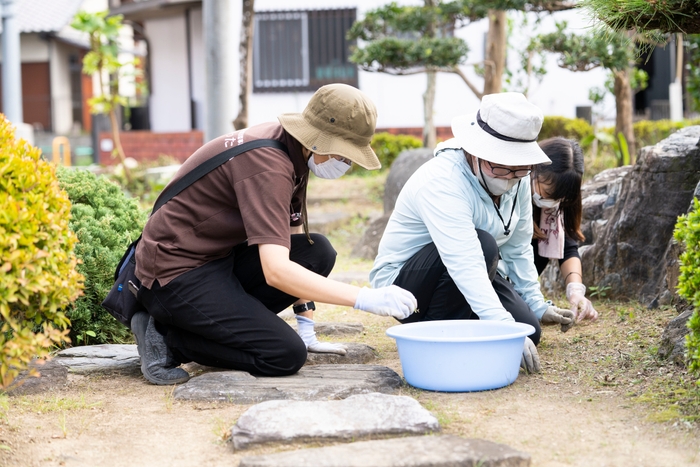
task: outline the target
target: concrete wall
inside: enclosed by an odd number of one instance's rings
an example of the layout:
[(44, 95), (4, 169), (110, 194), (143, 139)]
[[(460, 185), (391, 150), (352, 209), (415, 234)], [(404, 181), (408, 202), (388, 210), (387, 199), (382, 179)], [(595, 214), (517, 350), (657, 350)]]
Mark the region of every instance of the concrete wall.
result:
[(53, 131), (58, 134), (68, 134), (73, 126), (72, 99), (70, 78), (69, 59), (70, 54), (76, 52), (74, 48), (60, 42), (52, 41), (50, 46), (51, 56), (49, 65), (50, 69), (51, 93), (51, 104)]
[(151, 67), (151, 84), (150, 109), (151, 127), (153, 131), (189, 131), (191, 127), (189, 93), (189, 78), (186, 49), (186, 28), (185, 19), (183, 15), (149, 20), (145, 22), (144, 26), (149, 39)]

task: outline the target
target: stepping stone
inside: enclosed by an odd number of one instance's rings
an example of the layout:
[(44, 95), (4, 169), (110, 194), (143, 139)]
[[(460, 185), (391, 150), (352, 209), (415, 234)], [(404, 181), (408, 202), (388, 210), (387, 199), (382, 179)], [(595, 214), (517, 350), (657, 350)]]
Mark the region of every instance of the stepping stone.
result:
[(54, 360), (67, 368), (71, 373), (85, 374), (107, 372), (136, 373), (140, 375), (140, 360), (136, 344), (102, 344), (100, 345), (79, 346), (62, 350), (55, 355)]
[(308, 212), (308, 221), (309, 231), (316, 232), (326, 235), (349, 222), (352, 216), (346, 212), (340, 211), (333, 212)]
[[(327, 322), (315, 322), (314, 329), (316, 333), (331, 336), (344, 336), (360, 334), (364, 331), (364, 327), (362, 323)], [(293, 329), (297, 330), (297, 323), (293, 316), (288, 317), (285, 310), (277, 315), (283, 318), (281, 319), (289, 320), (288, 323)], [(282, 313), (286, 313), (283, 316)]]
[(28, 367), (34, 368), (39, 372), (39, 376), (28, 377), (28, 371), (22, 371), (14, 381), (10, 387), (6, 392), (10, 395), (22, 395), (35, 394), (47, 391), (51, 389), (63, 386), (67, 383), (67, 376), (68, 370), (53, 359), (51, 359), (42, 364), (38, 364), (34, 360)]
[(506, 445), (478, 439), (466, 439), (451, 435), (423, 436), (359, 442), (342, 445), (293, 451), (266, 455), (242, 457), (239, 467), (294, 467), (303, 466), (326, 467), (455, 467), (460, 466), (469, 467), (473, 466), (488, 467), (530, 467), (531, 457), (528, 453), (515, 450)]
[(366, 364), (376, 359), (376, 353), (375, 349), (368, 345), (359, 343), (343, 343), (347, 348), (347, 355), (342, 355), (326, 353), (318, 353), (308, 352), (307, 357), (306, 365), (335, 364)]
[(402, 385), (402, 379), (396, 372), (387, 367), (375, 365), (317, 365), (302, 368), (297, 374), (284, 377), (255, 377), (246, 372), (232, 371), (209, 373), (192, 378), (186, 383), (177, 387), (174, 392), (175, 399), (186, 400), (226, 401), (241, 404), (249, 404), (272, 400), (302, 400), (313, 401), (329, 399), (343, 399), (352, 395), (378, 392), (392, 394)]
[(351, 441), (355, 439), (391, 435), (411, 435), (431, 433), (440, 430), (439, 421), (415, 400), (406, 396), (396, 396), (378, 393), (353, 395), (343, 400), (319, 401), (290, 401), (278, 400), (263, 402), (252, 407), (243, 413), (231, 431), (234, 450), (245, 449), (254, 445), (273, 443), (288, 443), (312, 441)]
[(329, 276), (329, 278), (337, 281), (352, 284), (356, 284), (360, 285), (364, 284), (369, 283), (369, 271), (343, 271), (341, 272), (332, 272)]
[(316, 322), (314, 328), (317, 334), (329, 335), (330, 336), (343, 336), (360, 334), (364, 331), (364, 327), (362, 323), (327, 322)]

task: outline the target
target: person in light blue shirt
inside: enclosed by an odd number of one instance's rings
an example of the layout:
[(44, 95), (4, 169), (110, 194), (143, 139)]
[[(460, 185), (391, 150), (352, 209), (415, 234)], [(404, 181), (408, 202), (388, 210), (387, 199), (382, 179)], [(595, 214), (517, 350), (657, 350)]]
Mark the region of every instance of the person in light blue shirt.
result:
[(552, 163), (535, 142), (543, 121), (542, 112), (520, 93), (485, 95), (476, 114), (457, 117), (451, 122), (454, 138), (438, 145), (434, 157), (416, 171), (401, 190), (381, 241), (370, 276), (372, 287), (396, 285), (412, 292), (418, 301), (418, 312), (400, 321), (404, 323), (432, 320), (469, 319), (514, 321), (532, 324), (536, 330), (525, 342), (522, 364), (526, 371), (537, 372), (540, 368), (536, 346), (540, 340), (541, 324), (560, 324), (564, 332), (574, 324), (573, 311), (558, 308), (545, 301), (540, 289), (531, 246), (533, 231), (530, 174), (535, 165)]

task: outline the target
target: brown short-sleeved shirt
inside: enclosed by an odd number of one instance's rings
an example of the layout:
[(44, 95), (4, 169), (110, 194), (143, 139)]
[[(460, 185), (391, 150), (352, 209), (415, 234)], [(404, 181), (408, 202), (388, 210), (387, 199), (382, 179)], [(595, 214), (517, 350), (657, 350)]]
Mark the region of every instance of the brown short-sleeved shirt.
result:
[(155, 279), (163, 286), (183, 273), (209, 262), (227, 256), (234, 246), (246, 241), (250, 244), (277, 244), (290, 248), (290, 226), (302, 225), (301, 214), (306, 192), (309, 171), (304, 158), (301, 144), (285, 131), (279, 123), (266, 123), (219, 137), (204, 145), (188, 158), (176, 174), (169, 186), (203, 162), (232, 147), (258, 139), (274, 139), (286, 144), (289, 156), (279, 149), (267, 147), (250, 150), (235, 157), (201, 178), (168, 202), (149, 218), (136, 251), (136, 274), (146, 288), (151, 288)]

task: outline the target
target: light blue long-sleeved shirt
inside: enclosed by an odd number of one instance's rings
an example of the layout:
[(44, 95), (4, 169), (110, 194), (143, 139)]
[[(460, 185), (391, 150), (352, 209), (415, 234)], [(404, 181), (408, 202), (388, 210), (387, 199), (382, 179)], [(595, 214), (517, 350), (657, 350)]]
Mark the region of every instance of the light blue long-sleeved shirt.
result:
[[(373, 287), (389, 286), (394, 282), (404, 264), (427, 244), (434, 242), (445, 267), (475, 313), (483, 320), (514, 320), (502, 306), (488, 278), (483, 252), (475, 229), (481, 229), (494, 236), (500, 251), (499, 272), (511, 280), (517, 292), (540, 320), (548, 306), (541, 293), (531, 245), (533, 231), (531, 197), (529, 177), (524, 177), (520, 183), (500, 197), (500, 214), (506, 224), (510, 221), (510, 235), (504, 235), (504, 225), (498, 216), (493, 202), (470, 169), (463, 151), (455, 148), (456, 144), (452, 139), (438, 146), (435, 158), (428, 161), (413, 174), (402, 189), (379, 245), (378, 255), (370, 273), (370, 282)], [(511, 210), (515, 201), (516, 205), (511, 218)]]

